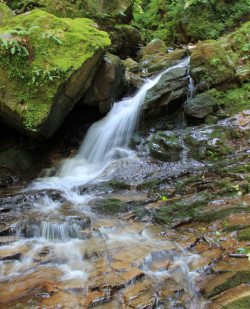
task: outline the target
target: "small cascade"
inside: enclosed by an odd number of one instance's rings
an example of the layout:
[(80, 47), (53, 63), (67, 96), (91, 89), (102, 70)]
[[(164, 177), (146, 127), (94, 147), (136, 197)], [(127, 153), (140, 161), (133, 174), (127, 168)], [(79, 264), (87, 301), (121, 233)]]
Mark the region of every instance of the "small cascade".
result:
[(49, 241), (55, 241), (57, 240), (66, 241), (72, 238), (78, 238), (79, 236), (79, 232), (81, 228), (80, 226), (74, 223), (62, 222), (64, 223), (57, 223), (46, 221), (45, 222), (41, 222), (41, 224), (37, 226), (33, 226), (32, 230), (29, 236), (31, 237), (42, 238)]
[(85, 175), (85, 177), (98, 175), (112, 160), (130, 155), (131, 152), (128, 148), (132, 135), (135, 129), (146, 94), (148, 90), (155, 86), (160, 79), (162, 75), (178, 67), (187, 67), (189, 62), (189, 58), (183, 59), (183, 61), (176, 65), (167, 69), (153, 79), (149, 79), (133, 97), (128, 98), (116, 103), (106, 117), (91, 126), (83, 142), (77, 155), (73, 158), (65, 161), (58, 173), (59, 177), (63, 178), (68, 176), (81, 177), (81, 175)]
[(188, 70), (188, 79), (189, 81), (188, 86), (188, 90), (187, 99), (192, 98), (194, 96), (195, 92), (195, 90), (196, 90), (194, 85), (194, 81), (190, 74), (190, 70)]

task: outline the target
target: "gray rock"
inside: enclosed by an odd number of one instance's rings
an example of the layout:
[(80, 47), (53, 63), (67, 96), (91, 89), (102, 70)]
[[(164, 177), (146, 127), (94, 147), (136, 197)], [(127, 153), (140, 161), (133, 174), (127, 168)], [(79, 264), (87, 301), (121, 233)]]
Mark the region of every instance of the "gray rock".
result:
[(13, 183), (15, 179), (24, 180), (29, 180), (33, 177), (35, 177), (38, 170), (37, 166), (34, 159), (30, 153), (26, 150), (14, 149), (9, 149), (0, 153), (0, 187), (5, 187)]
[(209, 115), (212, 115), (214, 111), (218, 108), (219, 105), (216, 99), (211, 95), (207, 93), (201, 93), (203, 94), (199, 94), (195, 97), (187, 100), (184, 104), (184, 111), (186, 115), (201, 119), (204, 118)]
[(83, 97), (82, 102), (84, 105), (97, 106), (102, 113), (105, 113), (109, 111), (115, 101), (123, 96), (127, 90), (128, 84), (125, 77), (125, 67), (122, 61), (117, 56), (107, 53), (104, 58), (102, 62), (98, 71), (95, 76), (91, 86), (87, 91)]
[(158, 115), (162, 112), (162, 108), (168, 106), (169, 103), (175, 101), (181, 101), (185, 99), (187, 94), (187, 89), (188, 81), (186, 75), (187, 69), (183, 67), (178, 67), (172, 69), (164, 74), (162, 76), (157, 84), (147, 92), (144, 103), (143, 108), (143, 112), (147, 119), (148, 118), (154, 117)]

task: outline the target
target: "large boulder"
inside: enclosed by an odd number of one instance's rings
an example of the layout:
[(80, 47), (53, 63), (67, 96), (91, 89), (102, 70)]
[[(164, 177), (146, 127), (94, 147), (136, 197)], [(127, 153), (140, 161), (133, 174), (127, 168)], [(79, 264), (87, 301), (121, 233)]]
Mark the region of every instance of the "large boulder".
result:
[(139, 49), (142, 43), (143, 43), (141, 35), (138, 29), (130, 25), (124, 24), (117, 24), (111, 25), (113, 24), (108, 23), (108, 25), (102, 24), (101, 28), (106, 31), (110, 34), (110, 38), (112, 43), (110, 48), (110, 52), (117, 55), (123, 59), (125, 59), (129, 56), (135, 56)]
[(125, 78), (125, 67), (122, 61), (117, 56), (107, 53), (104, 58), (96, 74), (90, 87), (84, 95), (82, 100), (85, 105), (95, 106), (99, 107), (100, 112), (105, 113), (109, 111), (115, 101), (120, 98), (124, 95), (127, 89), (127, 82)]
[(156, 85), (149, 90), (148, 91), (145, 97), (144, 104), (142, 108), (144, 116), (147, 118), (154, 118), (157, 116), (162, 115), (163, 112), (170, 103), (179, 102), (183, 102), (187, 95), (188, 82), (187, 73), (187, 67), (183, 66), (184, 67), (177, 67), (170, 69), (163, 74), (160, 79), (156, 84)]
[(35, 10), (15, 17), (5, 26), (0, 27), (0, 106), (1, 120), (29, 135), (51, 137), (67, 115), (89, 87), (101, 61), (105, 49), (110, 43), (108, 35), (104, 32), (98, 30), (92, 20), (82, 18), (74, 19), (62, 19), (40, 10)]
[(207, 117), (205, 116), (211, 115), (215, 112), (219, 105), (219, 103), (211, 94), (207, 93), (201, 93), (203, 94), (198, 94), (196, 97), (188, 99), (184, 104), (184, 111), (186, 115), (201, 119)]
[(203, 83), (207, 89), (213, 86), (222, 85), (228, 89), (232, 83), (248, 80), (250, 76), (249, 47), (249, 43), (250, 22), (247, 22), (234, 32), (217, 40), (210, 40), (199, 42), (194, 49), (192, 49), (190, 65), (190, 72), (196, 84)]
[(30, 11), (34, 9), (39, 8), (58, 17), (75, 18), (80, 18), (85, 17), (93, 19), (97, 23), (101, 30), (108, 32), (112, 43), (109, 49), (110, 52), (124, 58), (128, 56), (135, 56), (142, 43), (142, 39), (139, 30), (129, 24), (132, 18), (132, 12), (134, 0), (92, 0), (94, 1), (84, 0), (71, 1), (65, 0), (26, 0), (24, 1), (8, 1), (8, 5), (18, 14)]

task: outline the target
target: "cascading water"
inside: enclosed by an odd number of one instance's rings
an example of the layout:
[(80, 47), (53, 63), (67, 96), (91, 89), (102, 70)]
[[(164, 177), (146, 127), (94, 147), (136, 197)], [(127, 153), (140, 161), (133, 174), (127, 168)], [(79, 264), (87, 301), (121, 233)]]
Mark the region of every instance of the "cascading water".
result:
[(103, 119), (93, 125), (89, 130), (77, 155), (72, 159), (65, 161), (58, 173), (59, 178), (74, 176), (74, 178), (84, 175), (95, 175), (100, 173), (112, 160), (131, 154), (128, 148), (132, 135), (134, 131), (140, 114), (140, 110), (145, 98), (147, 91), (153, 87), (160, 79), (163, 74), (178, 67), (186, 67), (189, 62), (189, 58), (187, 58), (180, 63), (164, 71), (156, 77), (147, 81), (136, 94), (135, 96), (125, 99), (115, 104), (107, 116)]
[[(188, 67), (189, 58), (166, 70), (153, 79), (148, 80), (134, 96), (116, 103), (106, 117), (92, 126), (88, 132), (76, 156), (64, 161), (58, 171), (56, 176), (38, 179), (26, 190), (38, 192), (42, 190), (58, 190), (63, 198), (58, 200), (53, 199), (46, 195), (32, 201), (35, 217), (39, 213), (41, 222), (34, 225), (29, 238), (22, 238), (16, 242), (0, 248), (0, 250), (9, 250), (23, 248), (23, 256), (20, 261), (6, 264), (4, 261), (0, 262), (0, 273), (4, 282), (23, 276), (25, 278), (43, 267), (59, 271), (61, 276), (53, 275), (53, 279), (63, 283), (64, 290), (78, 292), (85, 300), (76, 304), (74, 308), (85, 308), (89, 305), (98, 304), (99, 300), (109, 300), (112, 286), (128, 288), (135, 278), (146, 276), (152, 281), (153, 290), (162, 288), (166, 279), (172, 278), (186, 290), (191, 300), (187, 306), (191, 309), (202, 309), (204, 305), (198, 296), (195, 286), (194, 273), (189, 271), (188, 263), (197, 256), (180, 250), (179, 246), (166, 240), (160, 240), (156, 234), (147, 231), (147, 227), (118, 219), (94, 216), (91, 212), (92, 228), (86, 231), (81, 224), (82, 216), (90, 215), (88, 203), (94, 196), (80, 194), (76, 188), (91, 181), (98, 182), (103, 172), (110, 164), (118, 159), (133, 156), (133, 151), (129, 150), (129, 143), (136, 126), (147, 91), (157, 83), (162, 75), (177, 67)], [(158, 267), (157, 263), (164, 263), (166, 259), (172, 266), (172, 270), (166, 270)], [(102, 296), (94, 296), (99, 287), (106, 287)], [(74, 220), (67, 222), (67, 216), (72, 220), (72, 214)], [(46, 256), (45, 260), (41, 262), (41, 257)], [(87, 303), (92, 296), (92, 303)], [(157, 308), (159, 303), (154, 302)], [(64, 215), (66, 220), (61, 220)], [(120, 308), (118, 304), (116, 308)]]

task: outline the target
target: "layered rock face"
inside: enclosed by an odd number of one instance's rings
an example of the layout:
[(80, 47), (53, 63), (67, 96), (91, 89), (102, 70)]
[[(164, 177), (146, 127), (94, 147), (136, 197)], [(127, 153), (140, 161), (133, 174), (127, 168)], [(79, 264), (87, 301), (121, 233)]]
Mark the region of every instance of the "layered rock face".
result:
[(105, 49), (110, 43), (108, 36), (105, 32), (97, 30), (94, 22), (88, 19), (61, 19), (43, 11), (35, 10), (28, 13), (17, 16), (0, 28), (0, 49), (1, 59), (0, 80), (1, 102), (0, 107), (2, 120), (24, 132), (38, 137), (43, 136), (48, 137), (52, 135), (62, 123), (65, 117), (79, 100), (90, 85), (101, 61)]
[(98, 106), (99, 110), (104, 113), (110, 110), (113, 104), (117, 99), (122, 97), (126, 93), (128, 86), (128, 84), (125, 78), (125, 67), (122, 61), (117, 56), (107, 53), (104, 58), (98, 70), (90, 87), (84, 95), (82, 99), (82, 104), (87, 105), (94, 106)]

